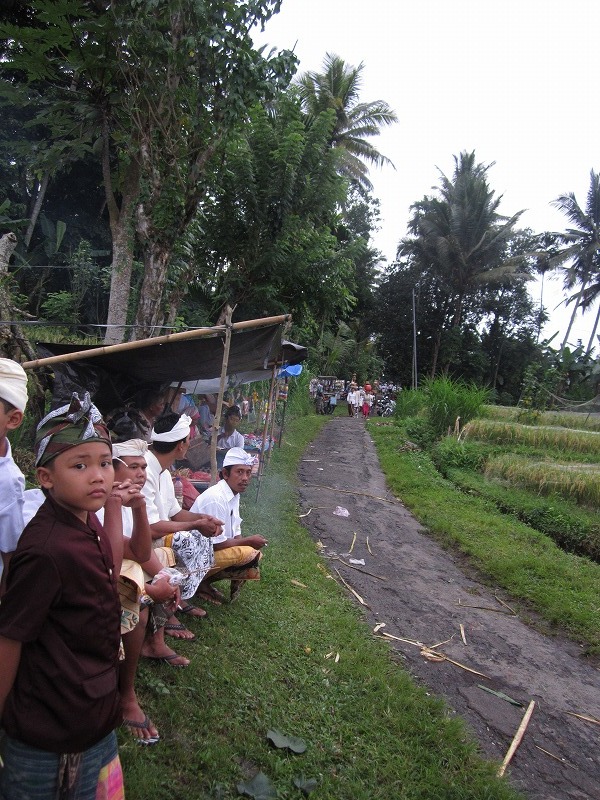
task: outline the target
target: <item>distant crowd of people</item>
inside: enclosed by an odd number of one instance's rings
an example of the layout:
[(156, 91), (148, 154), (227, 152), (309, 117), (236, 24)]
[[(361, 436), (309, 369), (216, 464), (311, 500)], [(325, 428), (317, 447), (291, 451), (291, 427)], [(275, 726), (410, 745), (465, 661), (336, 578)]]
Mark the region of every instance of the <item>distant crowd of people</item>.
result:
[(401, 388), (393, 384), (376, 382), (372, 385), (368, 382), (361, 386), (356, 382), (356, 376), (353, 376), (352, 380), (343, 382), (334, 378), (324, 378), (318, 377), (311, 379), (309, 386), (310, 395), (315, 405), (316, 414), (330, 414), (335, 413), (339, 400), (345, 398), (349, 416), (367, 418), (376, 413), (382, 413), (379, 405), (384, 398), (388, 402)]
[[(0, 589), (0, 723), (5, 732), (1, 746), (0, 795), (1, 800), (121, 800), (125, 794), (115, 729), (123, 724), (141, 746), (159, 744), (160, 730), (140, 706), (135, 689), (137, 665), (141, 656), (183, 669), (191, 662), (168, 645), (166, 635), (178, 640), (195, 638), (184, 622), (186, 616), (204, 617), (207, 612), (200, 604), (234, 602), (246, 581), (259, 581), (262, 552), (268, 542), (262, 535), (242, 536), (239, 498), (249, 485), (253, 462), (237, 429), (245, 408), (229, 406), (217, 437), (223, 460), (218, 483), (195, 495), (189, 508), (182, 507), (181, 479), (171, 473), (172, 466), (186, 458), (192, 440), (213, 426), (214, 407), (206, 396), (198, 406), (182, 391), (144, 396), (136, 406), (117, 410), (104, 420), (86, 392), (48, 414), (37, 426), (34, 448), (35, 468), (39, 489), (25, 489), (25, 478), (13, 459), (8, 433), (21, 425), (27, 402), (27, 375), (16, 361), (0, 358), (0, 545), (3, 567)], [(225, 580), (229, 586), (228, 598), (214, 583)]]

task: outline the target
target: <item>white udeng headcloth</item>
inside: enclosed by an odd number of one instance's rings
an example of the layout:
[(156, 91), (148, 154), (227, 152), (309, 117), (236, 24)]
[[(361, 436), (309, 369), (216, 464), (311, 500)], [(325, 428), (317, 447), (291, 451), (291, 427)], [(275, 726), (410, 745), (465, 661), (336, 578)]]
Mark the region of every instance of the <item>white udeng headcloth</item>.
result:
[(148, 448), (148, 444), (145, 440), (139, 439), (133, 439), (120, 443), (113, 443), (113, 457), (121, 458), (125, 456), (137, 457), (146, 455)]
[(151, 434), (152, 441), (172, 443), (182, 440), (189, 436), (191, 428), (192, 420), (188, 415), (182, 414), (179, 418), (176, 424), (170, 431), (166, 431), (162, 433), (156, 433), (153, 428)]
[(28, 397), (27, 392), (27, 376), (24, 370), (20, 364), (11, 359), (5, 358), (0, 358), (0, 397), (12, 405), (20, 411), (24, 412)]
[(224, 458), (223, 467), (238, 465), (249, 466), (253, 464), (254, 460), (252, 456), (241, 448), (235, 447), (227, 451)]

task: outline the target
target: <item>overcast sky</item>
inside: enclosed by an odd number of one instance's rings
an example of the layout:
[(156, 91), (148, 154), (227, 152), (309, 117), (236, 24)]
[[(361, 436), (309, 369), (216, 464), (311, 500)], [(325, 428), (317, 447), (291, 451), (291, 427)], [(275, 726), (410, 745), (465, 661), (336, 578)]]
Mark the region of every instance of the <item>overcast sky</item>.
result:
[[(396, 112), (400, 121), (371, 142), (394, 162), (396, 168), (370, 169), (375, 196), (381, 201), (382, 224), (375, 243), (389, 261), (393, 261), (398, 240), (404, 235), (411, 205), (438, 183), (438, 167), (448, 175), (453, 171), (453, 156), (463, 150), (475, 150), (479, 162), (495, 164), (488, 173), (491, 186), (503, 198), (499, 211), (509, 216), (525, 208), (520, 224), (537, 232), (565, 229), (565, 218), (549, 204), (560, 194), (573, 191), (584, 208), (591, 169), (600, 170), (600, 110), (598, 106), (598, 40), (600, 5), (596, 0), (410, 0), (283, 0), (281, 12), (269, 22), (256, 42), (294, 50), (300, 59), (299, 72), (321, 69), (325, 52), (336, 53), (352, 66), (364, 62), (362, 100), (386, 100)], [(564, 334), (570, 311), (554, 312), (553, 307), (563, 299), (562, 281), (545, 279), (544, 302), (553, 319), (546, 336), (559, 329)], [(588, 339), (596, 309), (577, 320), (569, 341)], [(532, 293), (539, 300), (539, 286), (532, 286)]]

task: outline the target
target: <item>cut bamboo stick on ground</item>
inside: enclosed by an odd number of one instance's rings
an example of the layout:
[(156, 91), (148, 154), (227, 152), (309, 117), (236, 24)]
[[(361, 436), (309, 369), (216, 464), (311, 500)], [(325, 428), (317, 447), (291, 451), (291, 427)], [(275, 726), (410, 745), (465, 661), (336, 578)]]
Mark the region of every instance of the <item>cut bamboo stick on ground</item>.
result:
[(459, 662), (438, 651), (433, 651), (429, 648), (425, 647), (421, 652), (424, 657), (429, 658), (430, 655), (441, 657), (435, 660), (443, 660), (468, 672), (479, 676), (488, 680), (492, 679), (483, 673), (482, 673)]
[(514, 755), (522, 740), (535, 707), (535, 701), (532, 700), (529, 705), (525, 713), (509, 748), (497, 773), (498, 777), (502, 777), (504, 774), (507, 767)]
[(357, 535), (355, 531), (353, 534), (353, 537), (350, 549), (349, 549), (348, 553), (352, 553), (356, 541)]
[(456, 605), (465, 608), (469, 608), (483, 610), (502, 614), (506, 616), (517, 616), (513, 613), (509, 613), (501, 609), (494, 608), (468, 604), (461, 602), (460, 597)]
[(387, 580), (387, 578), (376, 574), (349, 563), (346, 562), (338, 556), (327, 556), (324, 556), (332, 560), (337, 560), (345, 566), (380, 580), (385, 581)]
[(367, 535), (366, 540), (366, 546), (368, 551), (372, 556), (373, 554), (370, 547), (369, 541), (369, 537)]
[(512, 614), (513, 616), (517, 616), (517, 614), (511, 606), (506, 603), (506, 602), (496, 595), (494, 595), (496, 600)]
[(386, 632), (382, 632), (382, 636), (386, 638), (392, 639), (398, 641), (422, 648), (426, 646), (422, 642), (411, 640), (393, 635)]
[(537, 745), (534, 745), (536, 748), (548, 756), (556, 760), (562, 764), (570, 767), (576, 769), (575, 765), (572, 764), (564, 758), (556, 755), (545, 749)]
[(567, 711), (566, 713), (569, 715), (588, 722), (598, 725), (600, 725), (600, 720), (594, 717), (580, 714), (573, 712)]
[(465, 633), (465, 629), (463, 623), (459, 625), (462, 640), (465, 646), (467, 646), (467, 642)]
[(343, 585), (354, 595), (361, 604), (370, 609), (370, 607), (364, 600), (345, 580), (341, 575), (338, 569), (334, 567), (334, 569)]

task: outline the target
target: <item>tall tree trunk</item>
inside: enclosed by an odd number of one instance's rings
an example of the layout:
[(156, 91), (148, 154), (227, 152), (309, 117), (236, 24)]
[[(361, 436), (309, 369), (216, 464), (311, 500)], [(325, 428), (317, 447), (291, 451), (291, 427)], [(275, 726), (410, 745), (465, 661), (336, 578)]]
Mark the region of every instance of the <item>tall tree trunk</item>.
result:
[(566, 347), (571, 330), (574, 323), (575, 317), (580, 306), (582, 296), (587, 285), (587, 281), (584, 281), (581, 286), (580, 290), (575, 302), (574, 307), (569, 323), (564, 339), (561, 346), (560, 351), (561, 357)]
[(437, 334), (434, 345), (434, 348), (432, 356), (431, 375), (430, 374), (431, 380), (435, 378), (437, 367), (437, 363), (441, 346), (442, 330), (440, 327)]
[(35, 200), (30, 216), (29, 223), (24, 238), (24, 245), (26, 250), (28, 250), (36, 223), (40, 213), (48, 186), (50, 173), (49, 173), (48, 169), (44, 174), (41, 182), (38, 188)]
[(135, 321), (136, 325), (131, 338), (139, 339), (148, 338), (156, 333), (156, 328), (163, 325), (165, 314), (163, 304), (163, 296), (167, 275), (168, 264), (171, 254), (171, 249), (161, 243), (152, 242), (145, 248), (144, 275)]
[(111, 281), (107, 322), (104, 343), (109, 344), (121, 343), (125, 338), (131, 283), (134, 247), (134, 212), (140, 189), (140, 167), (137, 159), (132, 159), (125, 169), (122, 181), (120, 208), (117, 202), (113, 191), (110, 167), (109, 138), (108, 125), (104, 123), (104, 145), (102, 165), (106, 202), (109, 214), (112, 243)]
[(29, 360), (33, 360), (37, 357), (34, 349), (21, 328), (13, 318), (17, 310), (14, 305), (8, 285), (8, 269), (10, 260), (17, 244), (17, 237), (12, 231), (0, 237), (0, 318), (3, 322), (0, 326), (0, 350), (5, 356), (17, 360), (22, 354)]
[(600, 320), (600, 306), (599, 306), (595, 321), (591, 335), (588, 344), (586, 351), (586, 356), (591, 355), (592, 350), (595, 345), (595, 341), (596, 334)]

